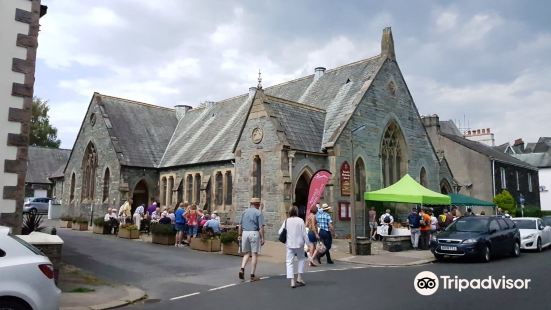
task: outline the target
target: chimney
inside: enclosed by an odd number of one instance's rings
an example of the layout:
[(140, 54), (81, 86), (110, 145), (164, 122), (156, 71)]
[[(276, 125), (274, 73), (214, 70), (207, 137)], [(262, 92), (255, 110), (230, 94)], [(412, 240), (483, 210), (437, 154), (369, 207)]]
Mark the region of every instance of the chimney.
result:
[(205, 101), (200, 105), (203, 106), (208, 109), (209, 109), (215, 106), (216, 102), (212, 101)]
[(440, 128), (439, 117), (437, 114), (432, 114), (434, 115), (422, 116), (422, 122), (425, 127), (427, 130), (432, 127), (434, 127), (438, 132)]
[(515, 140), (513, 145), (516, 146), (520, 146), (520, 145), (524, 146), (524, 142), (522, 138), (517, 139)]
[(323, 76), (326, 70), (326, 68), (324, 67), (317, 67), (315, 68), (314, 81), (316, 81), (321, 77)]
[(396, 60), (395, 55), (393, 38), (392, 34), (391, 27), (387, 27), (383, 29), (383, 34), (381, 42), (381, 56), (385, 56), (387, 58), (391, 60)]
[(175, 108), (176, 116), (178, 121), (182, 119), (188, 111), (192, 109), (192, 107), (187, 105), (176, 105)]

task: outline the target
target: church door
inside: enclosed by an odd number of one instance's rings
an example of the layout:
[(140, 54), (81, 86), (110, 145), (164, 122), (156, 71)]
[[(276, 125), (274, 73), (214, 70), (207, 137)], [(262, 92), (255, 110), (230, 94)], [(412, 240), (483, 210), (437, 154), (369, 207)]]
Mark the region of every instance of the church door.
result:
[(133, 214), (136, 208), (143, 204), (147, 209), (148, 198), (149, 200), (148, 193), (148, 189), (145, 180), (141, 180), (136, 186), (133, 192), (133, 198), (132, 196), (133, 201), (132, 206), (132, 214)]
[(308, 199), (309, 183), (309, 179), (310, 179), (306, 172), (304, 172), (297, 181), (295, 188), (295, 201), (299, 209), (299, 214), (301, 217), (305, 217), (306, 208)]

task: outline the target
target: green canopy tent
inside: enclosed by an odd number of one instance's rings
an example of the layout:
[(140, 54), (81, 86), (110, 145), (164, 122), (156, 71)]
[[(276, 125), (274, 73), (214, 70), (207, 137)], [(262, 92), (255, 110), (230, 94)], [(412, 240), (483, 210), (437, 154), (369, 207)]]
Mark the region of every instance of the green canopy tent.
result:
[(495, 204), (491, 202), (482, 200), (472, 197), (459, 194), (449, 194), (449, 195), (451, 199), (451, 204), (457, 206), (482, 206), (495, 207)]
[(364, 192), (364, 199), (370, 201), (394, 202), (399, 203), (409, 203), (425, 205), (451, 205), (451, 199), (448, 195), (444, 195), (430, 190), (424, 187), (416, 181), (408, 174), (407, 174), (397, 182), (390, 186), (376, 191), (368, 192)]

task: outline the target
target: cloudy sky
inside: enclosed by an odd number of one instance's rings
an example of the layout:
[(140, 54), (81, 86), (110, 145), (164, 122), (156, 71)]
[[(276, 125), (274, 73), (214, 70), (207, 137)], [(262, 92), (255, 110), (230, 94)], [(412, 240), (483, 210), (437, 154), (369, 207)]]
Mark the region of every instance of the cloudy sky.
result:
[(421, 114), (438, 114), (441, 119), (461, 120), (461, 127), (480, 128), (491, 127), (496, 134), (496, 143), (503, 143), (521, 137), (526, 141), (534, 141), (540, 136), (551, 136), (551, 127), (548, 122), (551, 110), (551, 23), (548, 16), (551, 6), (543, 1), (400, 1), (274, 1), (84, 0), (42, 0), (49, 7), (48, 14), (41, 19), (35, 91), (35, 95), (50, 100), (51, 120), (58, 129), (63, 148), (71, 148), (93, 91), (170, 107), (179, 104), (197, 105), (206, 100), (215, 101), (245, 93), (256, 84), (257, 72), (261, 68), (264, 87), (313, 73), (316, 66), (331, 68), (379, 54), (382, 28), (392, 26), (398, 62)]

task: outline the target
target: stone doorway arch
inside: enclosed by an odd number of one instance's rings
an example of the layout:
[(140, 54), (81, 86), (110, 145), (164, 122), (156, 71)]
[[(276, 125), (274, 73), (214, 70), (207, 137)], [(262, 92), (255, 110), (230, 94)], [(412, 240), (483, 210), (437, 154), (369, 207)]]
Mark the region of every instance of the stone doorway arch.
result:
[(132, 195), (133, 202), (131, 207), (132, 209), (132, 214), (134, 213), (135, 209), (139, 206), (143, 204), (146, 208), (149, 198), (149, 193), (147, 184), (144, 179), (141, 179), (136, 185), (133, 191), (133, 197)]
[(294, 201), (297, 205), (299, 209), (299, 216), (305, 217), (306, 210), (308, 198), (309, 187), (312, 174), (308, 169), (304, 169), (303, 171), (297, 180), (295, 185), (294, 196)]

